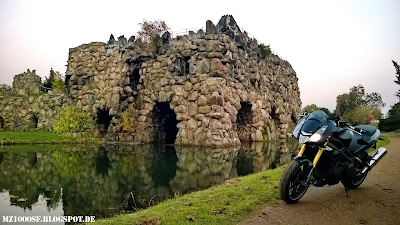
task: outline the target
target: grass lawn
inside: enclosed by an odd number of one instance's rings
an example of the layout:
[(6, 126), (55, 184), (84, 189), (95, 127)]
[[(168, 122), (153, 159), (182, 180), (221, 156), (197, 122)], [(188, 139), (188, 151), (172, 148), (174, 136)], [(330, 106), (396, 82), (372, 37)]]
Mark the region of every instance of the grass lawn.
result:
[(388, 145), (390, 142), (388, 135), (389, 134), (382, 134), (381, 137), (382, 138), (385, 140), (380, 140), (377, 142), (376, 149), (380, 149), (378, 148)]
[(66, 136), (56, 134), (52, 132), (38, 131), (25, 132), (19, 131), (2, 131), (0, 134), (0, 144), (6, 145), (7, 144), (56, 144), (79, 143), (93, 143), (99, 141), (99, 139), (91, 138), (82, 138), (64, 137)]

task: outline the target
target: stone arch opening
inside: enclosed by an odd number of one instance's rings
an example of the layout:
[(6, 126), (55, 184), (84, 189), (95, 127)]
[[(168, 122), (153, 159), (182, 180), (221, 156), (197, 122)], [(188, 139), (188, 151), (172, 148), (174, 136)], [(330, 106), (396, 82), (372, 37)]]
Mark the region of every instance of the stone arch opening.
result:
[(251, 133), (252, 115), (251, 110), (252, 106), (251, 104), (247, 102), (243, 102), (242, 104), (241, 102), (241, 107), (237, 115), (236, 127), (238, 135), (239, 140), (243, 142), (250, 142), (251, 140)]
[(32, 129), (36, 129), (38, 126), (37, 127), (39, 120), (37, 116), (33, 114), (29, 120), (28, 127), (28, 128)]
[(139, 68), (135, 68), (129, 76), (129, 85), (132, 89), (133, 90), (137, 90), (137, 86), (139, 83), (140, 77)]
[(175, 142), (178, 131), (177, 125), (179, 121), (176, 119), (176, 115), (174, 111), (170, 107), (168, 102), (157, 102), (153, 109), (153, 113), (151, 129), (153, 129), (150, 131), (152, 138), (152, 142), (160, 143), (165, 144), (174, 144)]
[(6, 128), (5, 127), (5, 123), (3, 117), (0, 116), (0, 129)]
[(112, 118), (113, 117), (109, 114), (109, 110), (107, 109), (99, 109), (97, 112), (96, 124), (98, 129), (102, 135), (106, 133), (109, 126), (111, 122)]

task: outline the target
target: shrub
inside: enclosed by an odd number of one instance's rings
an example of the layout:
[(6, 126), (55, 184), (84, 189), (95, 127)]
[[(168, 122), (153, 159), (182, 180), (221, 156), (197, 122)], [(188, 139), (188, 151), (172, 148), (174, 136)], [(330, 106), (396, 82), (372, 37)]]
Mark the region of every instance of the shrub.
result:
[(0, 84), (0, 96), (8, 96), (12, 95), (12, 89), (10, 85), (6, 84)]
[(260, 44), (259, 46), (261, 53), (261, 57), (264, 58), (269, 57), (267, 56), (271, 55), (272, 51), (271, 50), (270, 45), (267, 45), (267, 46), (263, 44)]
[(388, 113), (388, 118), (380, 121), (378, 128), (383, 131), (396, 131), (400, 129), (400, 102), (392, 106)]
[(53, 122), (53, 128), (56, 133), (80, 132), (84, 132), (89, 130), (90, 126), (94, 121), (94, 116), (89, 113), (83, 111), (77, 107), (75, 106), (63, 106), (59, 113), (59, 119), (58, 119)]
[(137, 40), (136, 45), (140, 48), (147, 54), (151, 55), (153, 54), (157, 54), (158, 50), (161, 45), (161, 37), (159, 36), (153, 36), (149, 42), (144, 42), (139, 39)]
[(137, 110), (132, 107), (129, 107), (128, 109), (124, 111), (121, 115), (121, 117), (116, 120), (116, 125), (121, 127), (122, 131), (125, 132), (131, 133), (135, 132), (137, 114), (138, 114)]
[(396, 131), (400, 129), (400, 119), (398, 118), (386, 118), (388, 119), (384, 119), (380, 120), (379, 125), (378, 123), (378, 128), (382, 131), (390, 132), (391, 131)]
[(53, 91), (57, 92), (62, 93), (65, 91), (65, 85), (63, 80), (58, 78), (55, 78), (53, 82), (52, 81), (52, 85)]

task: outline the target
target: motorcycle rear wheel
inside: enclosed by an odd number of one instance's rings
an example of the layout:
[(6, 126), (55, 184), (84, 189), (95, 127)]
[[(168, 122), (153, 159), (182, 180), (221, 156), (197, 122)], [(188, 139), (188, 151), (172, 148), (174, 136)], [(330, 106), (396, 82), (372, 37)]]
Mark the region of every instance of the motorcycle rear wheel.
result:
[(297, 202), (306, 192), (309, 186), (309, 183), (307, 183), (307, 178), (309, 170), (307, 169), (308, 165), (304, 163), (301, 163), (297, 161), (292, 161), (285, 170), (281, 178), (279, 188), (281, 197), (286, 203), (291, 204)]

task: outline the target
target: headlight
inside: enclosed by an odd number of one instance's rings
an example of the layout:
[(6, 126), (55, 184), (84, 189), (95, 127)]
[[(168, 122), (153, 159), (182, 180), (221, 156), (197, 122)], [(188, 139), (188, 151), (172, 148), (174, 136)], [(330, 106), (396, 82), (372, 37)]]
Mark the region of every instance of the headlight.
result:
[(308, 142), (316, 142), (320, 140), (322, 136), (321, 135), (321, 134), (316, 133), (312, 135), (307, 141)]

